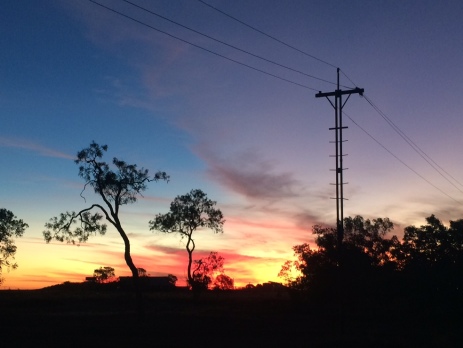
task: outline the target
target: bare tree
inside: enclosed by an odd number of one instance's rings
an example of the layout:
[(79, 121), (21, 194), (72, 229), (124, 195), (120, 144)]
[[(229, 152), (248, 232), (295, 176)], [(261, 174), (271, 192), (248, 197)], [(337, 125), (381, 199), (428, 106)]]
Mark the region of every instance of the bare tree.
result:
[(196, 246), (193, 237), (193, 233), (199, 228), (207, 228), (213, 230), (214, 233), (223, 233), (223, 227), (224, 221), (222, 212), (215, 208), (216, 202), (209, 199), (205, 193), (199, 189), (195, 189), (184, 195), (177, 196), (171, 204), (169, 213), (156, 215), (155, 219), (149, 222), (150, 230), (157, 230), (166, 233), (179, 233), (182, 239), (186, 237), (186, 249), (188, 253), (188, 260), (187, 275), (190, 286), (194, 285), (194, 279), (192, 271), (193, 255)]

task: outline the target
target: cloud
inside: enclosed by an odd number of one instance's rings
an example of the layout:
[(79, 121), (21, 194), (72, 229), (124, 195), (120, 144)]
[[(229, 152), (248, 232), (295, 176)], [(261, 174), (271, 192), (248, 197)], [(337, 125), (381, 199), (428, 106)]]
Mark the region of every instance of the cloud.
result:
[(74, 156), (52, 149), (46, 147), (26, 140), (18, 139), (13, 139), (4, 137), (0, 137), (0, 147), (6, 147), (23, 149), (35, 152), (42, 156), (46, 157), (50, 157), (68, 159), (74, 160), (76, 156)]
[(320, 221), (320, 217), (317, 215), (307, 210), (303, 210), (294, 214), (294, 219), (297, 227), (298, 227), (303, 230), (310, 231), (312, 231), (312, 227), (315, 225), (323, 225), (327, 224), (323, 221)]
[(300, 182), (296, 180), (291, 172), (283, 172), (277, 173), (274, 165), (271, 161), (263, 159), (258, 152), (248, 151), (236, 156), (232, 156), (228, 158), (220, 158), (207, 150), (199, 149), (199, 154), (206, 162), (209, 166), (208, 171), (208, 176), (212, 179), (228, 189), (245, 197), (253, 199), (274, 200), (282, 198), (286, 198), (297, 197), (301, 195), (302, 186)]

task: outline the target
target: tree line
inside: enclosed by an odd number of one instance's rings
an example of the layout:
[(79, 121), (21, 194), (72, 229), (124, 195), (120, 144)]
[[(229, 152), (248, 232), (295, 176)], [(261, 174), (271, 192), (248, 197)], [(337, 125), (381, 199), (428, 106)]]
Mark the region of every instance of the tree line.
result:
[[(146, 168), (138, 168), (136, 164), (129, 164), (124, 161), (114, 157), (111, 163), (104, 161), (103, 156), (108, 149), (108, 145), (100, 145), (93, 141), (90, 146), (78, 152), (75, 162), (79, 167), (78, 175), (85, 181), (81, 195), (87, 206), (79, 211), (67, 211), (52, 218), (45, 224), (44, 239), (48, 243), (53, 240), (75, 244), (86, 242), (93, 235), (104, 235), (107, 230), (107, 223), (111, 224), (117, 231), (123, 240), (125, 261), (132, 274), (135, 291), (140, 297), (139, 284), (140, 270), (132, 260), (130, 240), (120, 218), (120, 210), (122, 206), (135, 203), (150, 182), (169, 181), (170, 177), (166, 172), (160, 171), (151, 176)], [(183, 238), (187, 238), (186, 249), (188, 253), (187, 281), (190, 288), (205, 288), (211, 284), (213, 273), (221, 272), (219, 279), (233, 280), (223, 273), (223, 259), (214, 252), (208, 257), (198, 260), (192, 259), (195, 246), (193, 235), (197, 229), (210, 229), (215, 233), (223, 233), (224, 220), (222, 212), (216, 208), (216, 202), (208, 198), (202, 190), (196, 189), (174, 199), (167, 214), (158, 214), (149, 224), (150, 230), (166, 233), (177, 233)], [(5, 209), (0, 209), (0, 277), (2, 267), (17, 268), (16, 264), (12, 262), (16, 249), (13, 238), (22, 236), (28, 225), (15, 217), (13, 213)], [(111, 267), (96, 269), (97, 279), (112, 279)], [(97, 198), (94, 203), (87, 203), (87, 198), (83, 195), (87, 188), (92, 188)]]
[[(360, 216), (348, 217), (343, 220), (344, 236), (342, 243), (338, 243), (336, 228), (317, 225), (312, 228), (316, 238), (316, 247), (312, 248), (308, 243), (293, 246), (296, 261), (286, 261), (279, 274), (291, 290), (309, 293), (314, 296), (330, 296), (338, 299), (359, 294), (381, 294), (385, 291), (406, 291), (419, 286), (421, 296), (455, 296), (463, 291), (463, 279), (458, 276), (463, 269), (463, 220), (450, 221), (448, 228), (432, 214), (426, 220), (426, 224), (419, 227), (412, 226), (406, 227), (401, 242), (397, 236), (388, 237), (394, 226), (388, 218), (366, 219)], [(102, 159), (109, 147), (92, 142), (90, 146), (78, 152), (75, 162), (79, 167), (78, 174), (85, 182), (81, 194), (86, 206), (78, 212), (68, 211), (52, 218), (45, 224), (44, 239), (48, 243), (53, 240), (76, 244), (85, 242), (93, 235), (107, 233), (107, 222), (117, 230), (124, 242), (124, 256), (127, 266), (131, 271), (135, 290), (139, 293), (138, 279), (142, 274), (132, 260), (130, 241), (120, 218), (120, 209), (125, 205), (135, 203), (150, 182), (169, 181), (170, 177), (166, 172), (160, 171), (151, 176), (148, 170), (126, 162), (114, 157), (111, 164)], [(219, 288), (233, 288), (233, 280), (223, 273), (223, 257), (212, 251), (208, 257), (195, 260), (193, 255), (196, 247), (194, 236), (197, 229), (208, 229), (217, 234), (223, 233), (224, 218), (222, 213), (202, 190), (196, 189), (173, 199), (168, 213), (155, 215), (148, 223), (149, 230), (167, 234), (176, 233), (184, 240), (188, 256), (187, 273), (187, 282), (191, 289), (198, 290), (214, 287)], [(13, 238), (22, 236), (28, 225), (3, 207), (0, 211), (0, 282), (3, 268), (14, 269), (18, 265), (13, 261), (16, 250)], [(84, 194), (88, 188), (92, 188), (98, 200), (89, 204)], [(297, 276), (292, 276), (293, 271), (297, 272)]]
[[(395, 235), (389, 237), (394, 225), (388, 218), (366, 219), (360, 216), (344, 218), (344, 238), (340, 246), (337, 242), (337, 232), (335, 228), (329, 228), (318, 225), (313, 227), (316, 247), (312, 249), (307, 242), (293, 247), (297, 260), (285, 262), (278, 276), (284, 278), (289, 288), (299, 293), (306, 293), (315, 298), (324, 298), (331, 301), (342, 301), (347, 299), (367, 301), (393, 297), (416, 301), (424, 301), (430, 303), (452, 301), (463, 296), (463, 280), (461, 276), (463, 269), (463, 219), (449, 222), (449, 227), (445, 226), (436, 216), (432, 215), (426, 218), (426, 224), (418, 227), (412, 226), (405, 227), (402, 241)], [(293, 276), (295, 270), (297, 275)]]

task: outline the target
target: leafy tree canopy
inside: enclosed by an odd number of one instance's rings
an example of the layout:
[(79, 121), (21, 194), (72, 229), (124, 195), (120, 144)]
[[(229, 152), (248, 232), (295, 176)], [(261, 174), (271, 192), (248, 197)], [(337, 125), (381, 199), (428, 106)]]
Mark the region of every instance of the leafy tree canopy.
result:
[[(308, 243), (297, 245), (293, 247), (297, 260), (293, 262), (287, 261), (282, 267), (279, 276), (285, 279), (290, 286), (302, 289), (306, 289), (314, 284), (327, 281), (333, 278), (335, 273), (339, 273), (342, 267), (342, 274), (348, 274), (352, 279), (356, 275), (364, 274), (372, 268), (387, 265), (392, 268), (397, 267), (392, 255), (401, 244), (395, 236), (390, 239), (384, 238), (393, 228), (393, 223), (387, 218), (380, 218), (371, 220), (358, 216), (344, 218), (344, 240), (340, 250), (337, 244), (337, 232), (335, 228), (324, 227), (317, 225), (313, 227), (313, 232), (316, 236), (316, 249), (312, 249)], [(291, 277), (292, 268), (301, 273), (294, 278)]]
[[(439, 299), (440, 303), (450, 303), (463, 295), (463, 281), (461, 277), (463, 270), (463, 219), (452, 221), (446, 226), (432, 214), (426, 220), (426, 224), (418, 227), (412, 226), (405, 227), (403, 240), (399, 241), (397, 237), (385, 238), (394, 226), (387, 218), (383, 219), (366, 220), (359, 216), (344, 219), (345, 237), (342, 246), (338, 248), (335, 229), (315, 226), (313, 230), (316, 235), (316, 248), (312, 249), (307, 242), (293, 247), (297, 260), (287, 261), (282, 267), (279, 276), (284, 278), (289, 286), (295, 289), (309, 290), (313, 293), (323, 294), (327, 298), (351, 298), (356, 297), (360, 300), (368, 296), (372, 298), (381, 294), (389, 296), (393, 290), (399, 296), (407, 295), (409, 300), (426, 301)], [(291, 277), (294, 270), (299, 272), (296, 277)]]
[(17, 265), (14, 261), (17, 248), (14, 242), (14, 238), (22, 236), (29, 224), (23, 222), (23, 220), (19, 219), (10, 211), (4, 208), (0, 208), (0, 285), (3, 283), (2, 272), (4, 266), (7, 270), (16, 269)]
[(212, 282), (214, 274), (219, 272), (223, 272), (224, 258), (216, 252), (211, 252), (210, 255), (204, 258), (194, 261), (194, 268), (192, 274), (192, 282), (189, 281), (189, 285), (194, 288), (195, 286), (200, 288), (207, 289)]
[(142, 268), (137, 268), (139, 277), (147, 277), (148, 275), (146, 269)]
[(171, 204), (169, 213), (156, 215), (155, 219), (149, 222), (150, 230), (157, 230), (166, 233), (180, 233), (181, 239), (186, 238), (186, 248), (188, 255), (187, 277), (190, 285), (199, 284), (198, 279), (195, 279), (195, 273), (192, 269), (193, 259), (193, 253), (196, 247), (193, 237), (193, 233), (198, 229), (204, 228), (210, 229), (215, 233), (223, 233), (223, 227), (224, 221), (222, 212), (219, 209), (215, 208), (216, 202), (209, 199), (203, 191), (196, 188), (185, 195), (177, 196)]
[(50, 219), (45, 225), (44, 238), (47, 243), (53, 240), (71, 243), (79, 243), (87, 241), (90, 236), (98, 233), (105, 234), (107, 229), (106, 224), (102, 223), (103, 218), (117, 230), (124, 242), (124, 260), (131, 271), (137, 298), (138, 313), (143, 313), (142, 299), (139, 281), (139, 272), (132, 259), (130, 241), (120, 219), (120, 207), (126, 204), (135, 203), (138, 197), (147, 187), (148, 182), (162, 180), (169, 181), (169, 176), (164, 172), (157, 172), (154, 176), (150, 176), (147, 169), (139, 168), (134, 164), (129, 164), (117, 158), (113, 158), (112, 165), (102, 160), (103, 155), (108, 149), (107, 145), (99, 145), (93, 141), (90, 146), (78, 152), (75, 162), (79, 167), (79, 175), (85, 182), (81, 195), (86, 200), (82, 195), (87, 187), (92, 187), (97, 197), (97, 202), (90, 205), (78, 212), (66, 212)]
[(230, 277), (227, 275), (222, 273), (217, 276), (214, 281), (213, 288), (217, 290), (233, 290), (234, 288), (234, 280)]
[(100, 267), (99, 269), (95, 269), (93, 275), (97, 283), (107, 283), (112, 282), (116, 280), (115, 272), (114, 268), (105, 266), (107, 267)]

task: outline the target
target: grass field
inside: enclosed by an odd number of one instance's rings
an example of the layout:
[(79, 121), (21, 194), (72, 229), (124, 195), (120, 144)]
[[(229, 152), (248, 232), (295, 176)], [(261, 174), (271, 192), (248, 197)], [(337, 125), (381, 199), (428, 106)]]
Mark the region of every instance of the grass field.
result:
[(68, 287), (59, 287), (30, 291), (2, 290), (0, 294), (2, 340), (10, 343), (9, 347), (89, 347), (102, 346), (125, 347), (286, 347), (462, 347), (463, 320), (459, 309), (418, 306), (409, 306), (405, 303), (353, 303), (346, 301), (341, 305), (292, 300), (286, 293), (248, 291), (208, 292), (195, 299), (188, 291), (155, 292), (143, 294), (144, 316), (139, 316), (135, 310), (135, 298), (131, 293), (117, 291), (101, 292)]

